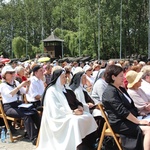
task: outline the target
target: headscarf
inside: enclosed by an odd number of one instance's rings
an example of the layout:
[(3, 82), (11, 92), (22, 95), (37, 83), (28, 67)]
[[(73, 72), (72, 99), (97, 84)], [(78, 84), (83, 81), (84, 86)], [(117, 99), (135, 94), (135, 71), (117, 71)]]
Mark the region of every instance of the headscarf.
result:
[(84, 73), (85, 72), (79, 72), (75, 74), (74, 74), (72, 78), (69, 86), (70, 86), (70, 87), (73, 91), (80, 86), (81, 78)]
[[(45, 95), (48, 88), (55, 84), (56, 84), (56, 82), (57, 80), (64, 71), (64, 69), (57, 69), (59, 70), (55, 70), (52, 75), (51, 81), (47, 86), (44, 91), (41, 101), (42, 105), (43, 105)], [(60, 81), (60, 80), (59, 79), (59, 81)]]

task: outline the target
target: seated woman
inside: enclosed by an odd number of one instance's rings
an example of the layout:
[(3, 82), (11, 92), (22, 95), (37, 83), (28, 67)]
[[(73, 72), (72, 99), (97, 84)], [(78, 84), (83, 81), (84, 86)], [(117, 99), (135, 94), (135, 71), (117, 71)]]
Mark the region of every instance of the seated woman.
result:
[(94, 102), (90, 96), (88, 94), (85, 88), (86, 84), (86, 76), (82, 68), (81, 67), (77, 67), (75, 70), (74, 74), (69, 86), (70, 86), (70, 87), (74, 92), (77, 98), (83, 105), (85, 111), (89, 112), (89, 109), (93, 107), (94, 106)]
[(86, 77), (82, 68), (79, 67), (78, 66), (74, 72), (74, 74), (70, 84), (70, 87), (74, 92), (77, 98), (83, 105), (84, 110), (87, 112), (91, 112), (95, 119), (98, 124), (97, 136), (99, 137), (101, 133), (104, 122), (104, 120), (101, 116), (101, 113), (99, 109), (96, 109), (96, 107), (95, 103), (91, 97), (89, 95), (84, 87), (86, 83)]
[(150, 113), (150, 100), (143, 90), (140, 88), (139, 88), (141, 85), (142, 80), (141, 79), (143, 75), (143, 72), (140, 72), (138, 73), (134, 71), (131, 70), (127, 72), (126, 77), (126, 78), (128, 82), (128, 86), (127, 84), (128, 90), (127, 89), (128, 93), (133, 100), (136, 107), (137, 107), (141, 114), (146, 115), (149, 113)]
[(101, 69), (98, 73), (97, 79), (96, 80), (93, 86), (93, 87), (92, 91), (91, 96), (96, 104), (97, 103), (98, 103), (102, 101), (102, 95), (107, 86), (107, 84), (105, 80), (104, 75), (105, 69)]
[(85, 85), (88, 92), (88, 93), (92, 93), (91, 92), (95, 79), (92, 75), (93, 74), (93, 70), (91, 66), (87, 65), (86, 65), (83, 70), (85, 71), (86, 82)]
[(18, 66), (15, 68), (16, 76), (16, 80), (20, 83), (27, 80), (27, 78), (23, 75), (25, 75), (25, 71), (24, 67), (20, 66)]
[(75, 97), (74, 98), (74, 93), (70, 93), (69, 90), (65, 90), (64, 86), (66, 82), (65, 73), (66, 72), (62, 69), (56, 69), (58, 70), (52, 69), (54, 70), (52, 76), (51, 82), (50, 83), (45, 90), (43, 97), (44, 105), (42, 120), (41, 122), (40, 135), (38, 150), (48, 149), (57, 150), (61, 149), (64, 150), (76, 150), (78, 146), (82, 143), (82, 139), (83, 139), (88, 135), (92, 133), (97, 130), (97, 125), (95, 121), (92, 116), (88, 113), (83, 111), (83, 108), (81, 103), (77, 101)]
[[(108, 119), (111, 126), (115, 133), (116, 133), (120, 134), (122, 138), (121, 142), (124, 149), (125, 150), (130, 150), (128, 149), (137, 150), (143, 150), (143, 146), (145, 150), (149, 150), (150, 148), (150, 140), (149, 136), (150, 134), (150, 123), (146, 120), (138, 120), (137, 118), (138, 114), (139, 116), (137, 108), (134, 106), (134, 102), (123, 87), (123, 70), (120, 66), (112, 65), (107, 67), (104, 76), (105, 76), (105, 80), (108, 84), (108, 85), (102, 96), (102, 102), (108, 115)], [(143, 134), (144, 136), (144, 142), (143, 139)]]
[[(7, 116), (13, 117), (16, 118), (22, 118), (24, 121), (24, 125), (27, 132), (29, 138), (35, 146), (36, 142), (36, 140), (39, 128), (40, 128), (40, 118), (37, 112), (35, 111), (31, 113), (28, 112), (28, 113), (23, 110), (18, 108), (18, 105), (20, 105), (20, 96), (23, 92), (24, 95), (28, 90), (30, 83), (30, 81), (28, 80), (21, 83), (20, 83), (16, 80), (15, 79), (15, 70), (9, 65), (5, 65), (7, 66), (3, 67), (1, 74), (3, 78), (3, 80), (1, 84), (0, 85), (0, 92), (2, 97), (3, 107), (4, 105), (4, 110)], [(26, 89), (25, 87), (26, 85)]]

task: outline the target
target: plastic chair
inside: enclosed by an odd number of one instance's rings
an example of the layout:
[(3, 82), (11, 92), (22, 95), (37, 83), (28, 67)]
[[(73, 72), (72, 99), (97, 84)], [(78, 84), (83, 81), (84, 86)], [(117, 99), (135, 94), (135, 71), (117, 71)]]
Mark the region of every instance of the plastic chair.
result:
[(103, 141), (105, 136), (112, 136), (114, 139), (119, 149), (120, 150), (122, 150), (121, 146), (120, 142), (121, 144), (120, 137), (118, 134), (115, 134), (110, 125), (108, 121), (108, 118), (105, 112), (104, 106), (102, 104), (98, 104), (98, 108), (99, 108), (105, 121), (101, 135), (97, 150), (101, 150)]

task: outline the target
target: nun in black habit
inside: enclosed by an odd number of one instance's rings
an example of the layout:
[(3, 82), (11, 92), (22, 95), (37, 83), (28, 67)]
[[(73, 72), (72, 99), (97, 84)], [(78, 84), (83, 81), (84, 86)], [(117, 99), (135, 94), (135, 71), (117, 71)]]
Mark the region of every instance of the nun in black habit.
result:
[(80, 102), (82, 102), (85, 112), (86, 111), (91, 113), (95, 119), (98, 125), (97, 133), (97, 137), (100, 137), (102, 129), (104, 124), (104, 120), (99, 109), (96, 109), (96, 106), (98, 105), (95, 105), (93, 100), (92, 99), (89, 95), (84, 87), (84, 86), (86, 82), (86, 77), (83, 70), (78, 67), (77, 69), (78, 69), (73, 76), (72, 81), (71, 79), (70, 87), (74, 92), (77, 98)]

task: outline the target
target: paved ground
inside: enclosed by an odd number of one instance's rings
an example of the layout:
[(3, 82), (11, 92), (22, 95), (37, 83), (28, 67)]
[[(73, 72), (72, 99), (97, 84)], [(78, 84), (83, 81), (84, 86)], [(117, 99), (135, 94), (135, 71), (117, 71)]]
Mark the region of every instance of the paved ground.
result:
[[(33, 145), (32, 142), (29, 141), (29, 139), (23, 137), (19, 139), (12, 143), (2, 143), (0, 139), (0, 150), (35, 150), (36, 148), (37, 147)], [(12, 135), (24, 135), (24, 131), (22, 130), (16, 130), (18, 131), (14, 134)]]
[(22, 139), (13, 143), (4, 143), (0, 142), (0, 150), (35, 150), (36, 148), (33, 144), (26, 139)]

